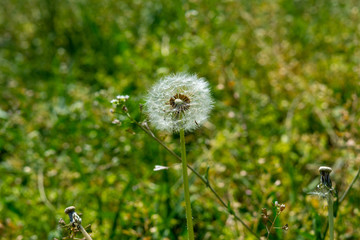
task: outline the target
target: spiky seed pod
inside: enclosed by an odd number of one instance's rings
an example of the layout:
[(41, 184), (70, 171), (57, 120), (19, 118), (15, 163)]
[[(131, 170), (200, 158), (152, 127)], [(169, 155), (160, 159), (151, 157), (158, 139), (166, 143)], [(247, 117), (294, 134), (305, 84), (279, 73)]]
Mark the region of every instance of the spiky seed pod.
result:
[(159, 130), (163, 130), (171, 132), (179, 132), (182, 128), (186, 131), (191, 131), (197, 128), (206, 121), (213, 106), (213, 101), (211, 96), (208, 82), (203, 78), (199, 78), (195, 75), (191, 75), (186, 73), (180, 73), (167, 76), (163, 78), (152, 87), (147, 96), (145, 106), (145, 110), (151, 123)]

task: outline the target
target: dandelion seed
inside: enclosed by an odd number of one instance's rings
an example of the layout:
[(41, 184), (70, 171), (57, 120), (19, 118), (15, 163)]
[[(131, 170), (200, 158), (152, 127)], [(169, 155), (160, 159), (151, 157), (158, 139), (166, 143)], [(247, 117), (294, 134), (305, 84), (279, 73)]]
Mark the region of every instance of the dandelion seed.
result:
[(145, 105), (145, 110), (149, 117), (151, 123), (159, 130), (163, 130), (171, 132), (179, 132), (182, 128), (186, 131), (191, 131), (197, 128), (206, 121), (213, 106), (213, 101), (211, 96), (208, 82), (202, 78), (198, 78), (197, 76), (184, 73), (166, 76), (156, 83), (148, 94)]
[(167, 170), (169, 167), (159, 165), (155, 165), (155, 169), (154, 167), (153, 171)]

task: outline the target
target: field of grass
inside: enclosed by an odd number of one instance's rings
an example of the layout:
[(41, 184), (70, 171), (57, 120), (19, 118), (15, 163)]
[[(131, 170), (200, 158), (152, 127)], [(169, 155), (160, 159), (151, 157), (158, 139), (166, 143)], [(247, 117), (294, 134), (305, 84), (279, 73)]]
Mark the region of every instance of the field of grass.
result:
[[(205, 184), (194, 174), (189, 171), (190, 190), (195, 234), (195, 239), (256, 239), (229, 211), (233, 211), (255, 233), (266, 238), (267, 231), (261, 217), (262, 207), (273, 213), (275, 200), (287, 206), (275, 222), (276, 227), (288, 224), (289, 230), (275, 229), (268, 239), (329, 239), (329, 233), (324, 237), (327, 224), (326, 200), (307, 194), (315, 189), (320, 180), (318, 168), (323, 165), (332, 167), (331, 179), (340, 199), (360, 169), (360, 1), (320, 0), (229, 0), (225, 1), (105, 0), (4, 0), (0, 9), (0, 239), (62, 239), (58, 224), (60, 218), (69, 221), (63, 209), (73, 204), (81, 212), (84, 226), (91, 223), (93, 239), (186, 239), (187, 235), (181, 165), (176, 159), (123, 114), (110, 114), (111, 100), (120, 94), (130, 96), (126, 106), (131, 116), (141, 122), (147, 119), (138, 106), (145, 103), (146, 93), (156, 81), (167, 74), (182, 72), (195, 73), (210, 83), (215, 106), (207, 122), (197, 130), (186, 134), (188, 163), (202, 175), (207, 175), (211, 185), (229, 208), (224, 207)], [(360, 239), (360, 183), (358, 179), (341, 204), (336, 203), (335, 239)], [(156, 136), (179, 156), (181, 148), (178, 135), (159, 131), (149, 121), (149, 126)], [(153, 171), (155, 165), (169, 166), (169, 170)], [(114, 117), (120, 120), (121, 124), (113, 124)]]

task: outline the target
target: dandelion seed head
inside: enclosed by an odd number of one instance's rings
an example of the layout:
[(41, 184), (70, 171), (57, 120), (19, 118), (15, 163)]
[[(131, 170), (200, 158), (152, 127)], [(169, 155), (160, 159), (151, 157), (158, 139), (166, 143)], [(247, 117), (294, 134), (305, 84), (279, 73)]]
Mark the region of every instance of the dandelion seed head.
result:
[(153, 170), (154, 171), (166, 170), (170, 168), (166, 166), (156, 165), (155, 166)]
[(213, 106), (213, 101), (211, 96), (208, 82), (202, 78), (198, 78), (197, 76), (184, 73), (180, 73), (167, 76), (163, 78), (152, 87), (148, 94), (145, 105), (145, 110), (149, 117), (151, 123), (159, 130), (163, 130), (171, 132), (179, 132), (182, 128), (186, 131), (192, 131), (198, 127), (206, 121)]

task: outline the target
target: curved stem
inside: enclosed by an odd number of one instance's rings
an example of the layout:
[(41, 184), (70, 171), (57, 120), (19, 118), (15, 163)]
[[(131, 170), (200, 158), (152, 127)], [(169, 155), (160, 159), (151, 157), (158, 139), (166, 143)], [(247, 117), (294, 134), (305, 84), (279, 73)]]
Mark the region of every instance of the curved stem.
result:
[(354, 184), (359, 176), (360, 172), (360, 167), (356, 175), (349, 186), (346, 190), (342, 196), (339, 201), (339, 204), (343, 202), (343, 201), (347, 195), (348, 193), (351, 189)]
[(180, 132), (181, 151), (183, 180), (184, 190), (184, 196), (186, 204), (186, 214), (188, 233), (188, 239), (190, 240), (194, 240), (194, 235), (192, 219), (191, 203), (190, 201), (189, 184), (188, 179), (187, 168), (186, 149), (185, 142), (184, 129), (181, 129)]
[(41, 167), (38, 172), (38, 188), (40, 195), (41, 200), (45, 203), (45, 204), (51, 211), (56, 212), (55, 208), (48, 199), (45, 192), (44, 183), (44, 179), (43, 170)]
[(91, 236), (89, 235), (83, 227), (82, 225), (79, 225), (80, 230), (83, 235), (84, 236), (86, 240), (92, 240)]
[(268, 229), (268, 234), (266, 240), (268, 240), (270, 236), (271, 231), (273, 228), (277, 218), (279, 214), (277, 213), (273, 221), (269, 230)]
[[(209, 181), (205, 178), (193, 168), (189, 165), (187, 165), (187, 168), (191, 170), (210, 190), (218, 200), (225, 209), (227, 209), (227, 212), (231, 215), (243, 225), (252, 235), (256, 237), (256, 239), (260, 239), (260, 237), (237, 215), (236, 215), (234, 211), (229, 211), (229, 207), (228, 206), (215, 190), (211, 185)], [(148, 130), (133, 118), (131, 116), (128, 112), (127, 117), (141, 129), (149, 136), (157, 142), (173, 156), (179, 160), (180, 161), (181, 161), (181, 157), (180, 157), (173, 151), (169, 148), (159, 139), (151, 132)]]

